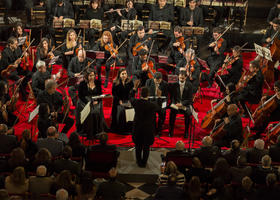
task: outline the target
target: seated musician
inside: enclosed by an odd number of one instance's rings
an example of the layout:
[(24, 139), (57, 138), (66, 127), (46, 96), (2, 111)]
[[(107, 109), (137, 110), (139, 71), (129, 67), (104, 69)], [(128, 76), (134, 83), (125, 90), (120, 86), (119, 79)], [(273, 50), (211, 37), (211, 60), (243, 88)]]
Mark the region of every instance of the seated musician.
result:
[(267, 18), (267, 21), (271, 26), (272, 24), (273, 19), (278, 18), (279, 18), (280, 12), (280, 0), (276, 0), (275, 6), (271, 8)]
[[(36, 59), (34, 67), (35, 66), (36, 66), (38, 61), (40, 60), (45, 62), (47, 67), (47, 69), (51, 74), (52, 69), (51, 65), (49, 65), (51, 60), (55, 55), (54, 56), (54, 52), (52, 52), (50, 44), (49, 39), (44, 37), (45, 38), (42, 38), (37, 48), (36, 53)], [(33, 71), (35, 71), (37, 69), (33, 67)]]
[(172, 35), (171, 40), (169, 44), (169, 47), (171, 51), (169, 58), (168, 56), (168, 61), (169, 63), (173, 63), (178, 64), (180, 60), (184, 58), (184, 51), (189, 48), (189, 43), (185, 41), (185, 36), (184, 38), (183, 33), (181, 27), (177, 26), (176, 26), (173, 31), (174, 35)]
[(39, 93), (44, 91), (45, 89), (45, 84), (46, 80), (50, 79), (51, 78), (51, 74), (46, 68), (46, 63), (43, 61), (39, 60), (36, 64), (37, 71), (32, 75), (32, 89), (35, 97), (37, 97)]
[[(104, 11), (102, 7), (99, 4), (100, 1), (98, 0), (91, 0), (89, 6), (86, 11), (84, 17), (85, 20), (90, 20), (94, 19), (103, 20), (104, 16)], [(92, 48), (94, 46), (95, 42), (97, 39), (97, 33), (99, 33), (99, 31), (95, 29), (91, 28), (88, 30), (89, 46)]]
[[(86, 69), (84, 68), (94, 68), (92, 64), (91, 65), (92, 59), (87, 57), (86, 58), (86, 54), (85, 50), (81, 49), (78, 51), (78, 55), (71, 60), (69, 65), (68, 68), (68, 73), (69, 79), (74, 81), (74, 85), (69, 87), (69, 89), (68, 91), (70, 96), (72, 100), (74, 105), (76, 105), (76, 96), (77, 98), (76, 92), (78, 89), (78, 84), (79, 84), (81, 79), (83, 79), (83, 73)], [(88, 65), (91, 64), (90, 66)]]
[[(218, 77), (215, 78), (216, 81), (220, 88), (220, 92), (224, 92), (226, 88), (225, 88), (223, 84), (227, 85), (229, 83), (233, 83), (236, 85), (240, 79), (241, 77), (243, 66), (243, 60), (241, 55), (240, 54), (240, 46), (234, 46), (232, 50), (232, 56), (224, 60), (224, 68), (220, 71), (224, 72), (223, 71), (229, 72), (227, 74), (223, 75), (220, 76), (223, 82), (222, 83)], [(229, 66), (231, 63), (231, 68), (228, 68), (228, 64)]]
[[(76, 116), (77, 122), (77, 131), (86, 134), (88, 139), (93, 139), (96, 134), (102, 132), (104, 129), (103, 125), (105, 124), (104, 119), (102, 107), (102, 99), (99, 99), (93, 100), (92, 97), (102, 95), (101, 81), (97, 79), (95, 79), (96, 75), (95, 71), (93, 69), (89, 68), (86, 72), (85, 76), (85, 80), (80, 83), (78, 90), (78, 97), (79, 97), (77, 109), (77, 118)], [(80, 119), (80, 114), (83, 109), (86, 105), (86, 104), (90, 102), (90, 112), (85, 120), (82, 125)]]
[(4, 0), (1, 2), (3, 2), (5, 7), (4, 12), (4, 22), (7, 24), (9, 24), (8, 16), (7, 15), (10, 11), (12, 8), (16, 7), (17, 10), (22, 10), (24, 9), (26, 13), (27, 19), (27, 23), (30, 23), (30, 17), (29, 19), (30, 14), (29, 12), (30, 10), (33, 6), (33, 0), (22, 0), (18, 1), (8, 0)]
[(10, 36), (13, 36), (17, 38), (23, 37), (27, 37), (25, 38), (28, 39), (27, 36), (26, 32), (24, 32), (23, 24), (21, 22), (17, 22), (13, 28), (11, 33)]
[[(173, 5), (169, 5), (167, 4), (167, 0), (158, 0), (158, 4), (152, 6), (152, 8), (149, 16), (149, 20), (154, 21), (162, 21), (169, 22), (173, 23), (174, 19), (174, 10)], [(161, 47), (157, 47), (162, 51), (165, 51), (170, 41), (171, 34), (170, 30), (163, 30), (164, 35), (163, 35), (166, 39), (163, 43)], [(152, 30), (151, 28), (149, 32), (153, 31)]]
[[(74, 120), (68, 116), (68, 113), (65, 113), (61, 112), (62, 107), (64, 103), (64, 101), (61, 94), (57, 91), (56, 90), (57, 85), (55, 81), (51, 79), (50, 79), (46, 81), (45, 86), (45, 90), (39, 93), (37, 97), (37, 104), (39, 105), (42, 103), (47, 103), (49, 106), (51, 115), (53, 115), (58, 123), (62, 123), (62, 121), (65, 125), (62, 130), (61, 133), (68, 134), (66, 133), (70, 130), (74, 123)], [(62, 109), (66, 109), (68, 108), (64, 108)]]
[[(215, 137), (219, 138), (215, 141), (215, 145), (216, 145), (220, 147), (227, 146), (225, 147), (230, 147), (230, 143), (235, 139), (242, 143), (243, 139), (243, 135), (242, 134), (243, 130), (242, 125), (242, 121), (240, 115), (238, 111), (238, 108), (236, 104), (231, 104), (227, 107), (227, 111), (228, 117), (222, 118), (224, 119), (217, 119), (215, 123), (215, 127), (220, 126), (217, 124), (223, 122), (224, 124), (222, 131), (222, 132), (219, 133), (223, 136), (216, 135)], [(214, 127), (212, 134), (216, 134), (215, 133)]]
[[(275, 99), (276, 103), (276, 107), (271, 113), (270, 112), (268, 117), (265, 117), (264, 122), (263, 120), (261, 124), (254, 125), (256, 126), (252, 129), (256, 130), (256, 134), (255, 138), (259, 138), (261, 133), (263, 133), (265, 129), (270, 122), (280, 121), (280, 114), (279, 116), (280, 110), (280, 80), (277, 80), (274, 84), (274, 90), (276, 95)], [(271, 96), (263, 96), (261, 100), (262, 104), (266, 101), (273, 97)]]
[(94, 51), (103, 51), (105, 54), (105, 58), (103, 59), (98, 59), (96, 62), (96, 69), (99, 81), (101, 82), (101, 66), (105, 64), (106, 77), (104, 85), (105, 89), (108, 85), (110, 70), (110, 69), (116, 63), (116, 59), (120, 59), (117, 54), (113, 52), (116, 50), (116, 46), (113, 41), (111, 32), (107, 31), (104, 31), (101, 37), (97, 42), (93, 48)]
[(179, 24), (182, 26), (200, 27), (202, 27), (204, 23), (203, 18), (203, 13), (201, 8), (196, 5), (197, 4), (197, 0), (189, 0), (189, 6), (185, 8), (181, 8), (180, 13)]
[(190, 118), (191, 112), (189, 106), (192, 105), (192, 95), (193, 97), (192, 87), (191, 83), (186, 80), (187, 78), (185, 71), (181, 71), (179, 74), (179, 82), (174, 83), (170, 88), (171, 94), (170, 93), (171, 103), (176, 105), (175, 106), (179, 109), (176, 109), (171, 106), (170, 116), (169, 127), (169, 136), (172, 137), (174, 133), (174, 128), (176, 117), (177, 114), (180, 113), (184, 114), (185, 122), (185, 128), (184, 137), (186, 138), (188, 137), (189, 129)]
[[(155, 60), (153, 58), (149, 58), (149, 61), (147, 61), (148, 57), (148, 51), (144, 49), (141, 49), (139, 53), (139, 55), (134, 58), (132, 66), (133, 74), (133, 80), (135, 80), (137, 79), (141, 81), (141, 86), (144, 86), (146, 82), (149, 78), (148, 74), (150, 73), (150, 67), (156, 68)], [(151, 66), (148, 66), (147, 63), (151, 63)]]
[[(225, 58), (224, 55), (224, 53), (226, 49), (227, 44), (226, 40), (221, 37), (222, 33), (222, 29), (218, 27), (217, 27), (213, 29), (213, 37), (210, 41), (209, 47), (211, 52), (210, 56), (207, 58), (207, 62), (210, 68), (210, 72), (208, 75), (209, 88), (210, 87), (211, 87), (213, 83), (213, 79), (215, 75), (215, 74), (222, 65)], [(220, 40), (219, 38), (220, 36)]]
[(15, 106), (17, 102), (19, 96), (18, 92), (14, 93), (12, 97), (10, 97), (9, 93), (8, 84), (4, 81), (1, 80), (0, 83), (0, 124), (2, 124), (3, 123), (12, 128), (14, 126), (17, 119), (17, 117), (12, 113), (16, 110)]
[(63, 62), (63, 66), (66, 70), (67, 69), (70, 62), (72, 58), (76, 56), (77, 51), (80, 49), (82, 49), (82, 45), (78, 39), (78, 37), (74, 29), (70, 29), (67, 33), (65, 43), (61, 48)]
[(187, 81), (190, 81), (191, 85), (192, 83), (192, 88), (194, 95), (197, 91), (200, 83), (200, 72), (201, 74), (200, 66), (195, 56), (195, 50), (188, 48), (184, 54), (184, 58), (180, 61), (176, 67), (177, 74), (179, 74), (181, 70), (184, 70), (187, 76)]
[[(27, 84), (31, 77), (31, 72), (27, 70), (25, 70), (23, 65), (19, 65), (22, 61), (21, 57), (22, 55), (22, 50), (18, 47), (18, 43), (17, 38), (16, 38), (12, 36), (8, 39), (8, 43), (7, 47), (3, 50), (2, 55), (2, 65), (3, 63), (2, 70), (2, 77), (5, 69), (6, 71), (10, 73), (6, 73), (3, 78), (7, 78), (16, 81), (20, 79), (19, 75), (23, 75), (24, 77), (23, 81), (21, 82), (20, 89), (20, 93), (23, 101), (27, 101), (27, 95), (26, 88)], [(15, 68), (16, 70), (12, 72), (10, 70), (6, 70), (10, 68), (8, 67), (12, 67), (9, 69)]]
[[(259, 62), (254, 60), (255, 61), (251, 61), (249, 67), (250, 74), (248, 76), (244, 77), (244, 80), (241, 80), (241, 81), (238, 86), (240, 88), (242, 88), (239, 93), (238, 97), (237, 98), (244, 110), (246, 111), (245, 102), (247, 102), (251, 104), (257, 104), (261, 100), (262, 94), (262, 89), (264, 81), (264, 77), (260, 68)], [(244, 84), (247, 83), (247, 84), (244, 88)], [(241, 82), (243, 81), (244, 83)]]
[[(274, 42), (272, 40), (272, 39), (276, 32), (278, 31), (280, 23), (280, 19), (278, 18), (274, 18), (271, 22), (270, 24), (272, 25), (267, 29), (265, 34), (263, 38), (262, 39), (262, 43), (267, 44)], [(278, 36), (275, 38), (280, 39), (279, 33)]]
[(162, 80), (162, 73), (160, 72), (155, 72), (154, 77), (155, 78), (151, 78), (146, 81), (146, 86), (149, 90), (149, 94), (151, 98), (151, 101), (155, 103), (161, 108), (159, 112), (158, 113), (157, 132), (157, 134), (161, 135), (162, 127), (164, 123), (166, 115), (166, 106), (162, 106), (164, 102), (167, 103), (168, 93), (169, 87), (168, 89), (168, 84), (166, 81)]
[(124, 133), (131, 132), (131, 128), (132, 128), (131, 124), (127, 123), (126, 120), (125, 112), (125, 108), (129, 106), (129, 93), (133, 87), (133, 83), (129, 77), (128, 78), (127, 72), (125, 68), (121, 68), (120, 70), (119, 68), (118, 74), (116, 78), (113, 83), (112, 91), (113, 99), (112, 111), (111, 116), (112, 120), (111, 125), (111, 129), (113, 132), (120, 133)]

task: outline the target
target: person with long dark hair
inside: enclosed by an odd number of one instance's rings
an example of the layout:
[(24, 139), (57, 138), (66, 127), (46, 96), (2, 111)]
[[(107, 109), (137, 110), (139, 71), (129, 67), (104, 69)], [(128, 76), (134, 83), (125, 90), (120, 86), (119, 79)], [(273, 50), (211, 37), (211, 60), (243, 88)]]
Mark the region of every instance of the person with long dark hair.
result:
[(67, 145), (69, 145), (72, 149), (72, 156), (75, 157), (84, 157), (85, 155), (85, 147), (81, 142), (79, 136), (77, 132), (73, 132), (73, 134), (72, 132), (69, 138), (69, 141)]

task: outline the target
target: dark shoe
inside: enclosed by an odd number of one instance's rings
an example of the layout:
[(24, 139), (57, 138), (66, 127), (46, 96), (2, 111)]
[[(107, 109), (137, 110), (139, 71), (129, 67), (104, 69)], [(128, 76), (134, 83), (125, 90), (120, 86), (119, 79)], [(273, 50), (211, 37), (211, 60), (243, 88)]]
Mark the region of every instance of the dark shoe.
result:
[(108, 84), (108, 80), (106, 79), (104, 84), (104, 88), (107, 88)]

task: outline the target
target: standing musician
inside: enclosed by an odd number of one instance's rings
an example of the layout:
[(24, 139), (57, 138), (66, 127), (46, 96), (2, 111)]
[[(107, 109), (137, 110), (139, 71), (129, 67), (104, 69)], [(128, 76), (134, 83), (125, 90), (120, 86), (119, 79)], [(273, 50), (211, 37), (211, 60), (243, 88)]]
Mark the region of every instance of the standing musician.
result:
[[(216, 119), (214, 128), (215, 127), (217, 127), (212, 130), (212, 133), (211, 137), (213, 137), (215, 141), (215, 145), (220, 147), (227, 146), (225, 147), (230, 147), (230, 143), (235, 139), (242, 143), (243, 139), (242, 131), (243, 133), (242, 121), (240, 115), (238, 111), (238, 106), (235, 104), (231, 104), (227, 107), (227, 111), (228, 117), (221, 119)], [(221, 128), (221, 131), (218, 131), (219, 128)]]
[(211, 53), (211, 55), (207, 58), (207, 62), (210, 68), (210, 72), (208, 76), (209, 87), (211, 87), (213, 83), (213, 79), (215, 74), (219, 68), (220, 67), (221, 67), (225, 58), (224, 55), (225, 50), (227, 45), (226, 40), (221, 37), (222, 33), (222, 29), (218, 27), (215, 27), (213, 30), (213, 37), (210, 42), (209, 46)]
[[(229, 83), (233, 83), (236, 85), (240, 79), (242, 74), (243, 65), (243, 61), (241, 55), (240, 56), (241, 51), (240, 46), (234, 46), (232, 50), (232, 55), (231, 57), (227, 57), (224, 61), (224, 63), (221, 70), (223, 74), (224, 70), (225, 71), (228, 73), (220, 76), (224, 84), (226, 85)], [(226, 88), (224, 86), (218, 78), (216, 77), (215, 79), (220, 88), (220, 92), (224, 92)], [(228, 68), (228, 65), (231, 65), (231, 68)]]
[(159, 106), (160, 110), (158, 113), (157, 133), (159, 135), (161, 135), (162, 127), (164, 123), (166, 115), (166, 106), (162, 106), (164, 102), (167, 103), (168, 93), (169, 87), (168, 89), (168, 84), (166, 81), (162, 80), (162, 74), (161, 72), (157, 72), (154, 74), (154, 78), (148, 79), (146, 82), (146, 86), (149, 90), (149, 94), (151, 98), (151, 101), (155, 103)]
[[(42, 38), (38, 46), (36, 53), (36, 60), (34, 66), (37, 66), (37, 62), (40, 60), (45, 62), (47, 67), (47, 69), (50, 73), (52, 72), (52, 68), (49, 64), (52, 58), (55, 56), (54, 53), (51, 48), (50, 44), (49, 39), (44, 37), (45, 38)], [(31, 71), (35, 71), (37, 69), (33, 67), (33, 70)]]
[(112, 120), (111, 125), (111, 130), (114, 132), (119, 133), (123, 133), (130, 132), (132, 127), (126, 122), (125, 109), (127, 104), (129, 104), (129, 93), (133, 87), (133, 83), (131, 79), (128, 77), (127, 72), (125, 68), (121, 68), (120, 70), (119, 68), (118, 74), (115, 80), (114, 80), (112, 89), (113, 101), (111, 116)]
[(66, 70), (67, 69), (70, 62), (72, 58), (76, 56), (77, 55), (76, 52), (80, 49), (82, 49), (82, 45), (83, 44), (79, 43), (77, 36), (78, 37), (74, 29), (70, 29), (67, 33), (65, 43), (61, 48), (62, 53), (63, 53), (62, 57), (63, 61), (63, 66)]
[(171, 40), (169, 44), (169, 47), (171, 51), (170, 55), (168, 59), (169, 64), (170, 63), (173, 63), (178, 64), (181, 59), (183, 59), (184, 55), (184, 51), (189, 48), (189, 43), (186, 41), (184, 36), (183, 35), (182, 28), (178, 26), (176, 26), (173, 31), (174, 35), (171, 38)]
[(86, 53), (84, 49), (80, 49), (78, 52), (78, 55), (73, 58), (72, 59), (68, 67), (68, 75), (70, 80), (72, 79), (76, 79), (75, 83), (74, 85), (69, 87), (69, 94), (75, 106), (76, 106), (77, 101), (76, 100), (76, 96), (77, 98), (76, 92), (78, 89), (78, 84), (79, 84), (81, 79), (83, 79), (83, 74), (80, 73), (84, 70), (85, 70), (86, 67), (94, 69), (94, 67), (91, 63), (90, 67), (89, 65), (92, 61), (92, 59), (87, 57), (86, 58)]
[[(84, 17), (85, 20), (89, 20), (94, 19), (103, 20), (104, 18), (104, 11), (102, 7), (99, 5), (100, 1), (98, 0), (91, 0), (89, 6), (86, 11)], [(97, 39), (97, 33), (99, 33), (99, 31), (95, 29), (91, 28), (88, 30), (89, 46), (92, 48), (94, 46), (95, 42)]]
[(105, 82), (104, 85), (105, 89), (108, 85), (110, 70), (110, 69), (112, 66), (113, 68), (116, 63), (116, 59), (120, 57), (118, 57), (118, 53), (116, 47), (116, 46), (113, 41), (111, 32), (107, 31), (104, 31), (100, 39), (98, 40), (93, 49), (95, 51), (103, 51), (105, 54), (105, 59), (98, 59), (96, 63), (96, 69), (99, 81), (101, 82), (101, 66), (105, 64), (106, 76)]
[[(270, 122), (279, 121), (280, 119), (280, 114), (279, 116), (280, 110), (280, 80), (277, 80), (274, 84), (274, 90), (276, 95), (274, 99), (275, 99), (276, 105), (274, 110), (272, 110), (271, 114), (270, 112), (267, 118), (266, 116), (263, 122), (259, 125), (255, 126), (253, 129), (257, 130), (255, 138), (259, 138), (261, 133), (263, 133), (265, 129)], [(266, 101), (273, 97), (271, 96), (263, 96), (261, 100), (262, 104)]]
[[(102, 99), (99, 99), (93, 100), (92, 97), (98, 96), (102, 94), (101, 81), (97, 79), (95, 79), (96, 75), (95, 71), (93, 69), (89, 68), (86, 72), (85, 76), (85, 80), (80, 83), (78, 91), (78, 97), (79, 97), (77, 109), (77, 118), (76, 116), (77, 122), (77, 128), (78, 132), (81, 132), (87, 134), (87, 138), (89, 139), (93, 139), (96, 134), (101, 132), (104, 130), (103, 126), (104, 122), (105, 124), (104, 119), (102, 107)], [(90, 103), (90, 112), (85, 121), (81, 125), (80, 118), (80, 113), (85, 106), (89, 101)]]
[(193, 49), (189, 48), (184, 54), (184, 58), (180, 61), (176, 67), (177, 75), (182, 70), (184, 70), (187, 76), (187, 81), (191, 82), (192, 86), (192, 90), (194, 94), (197, 92), (200, 82), (200, 72), (201, 74), (200, 66), (198, 62), (195, 57), (195, 52)]
[(150, 70), (152, 68), (156, 69), (156, 66), (155, 61), (153, 58), (149, 58), (149, 60), (147, 60), (148, 58), (148, 51), (144, 49), (141, 49), (139, 53), (139, 55), (134, 58), (132, 66), (133, 72), (133, 80), (135, 80), (137, 79), (141, 81), (141, 86), (144, 86), (146, 82), (149, 78)]
[[(264, 77), (260, 69), (259, 62), (254, 60), (250, 62), (249, 69), (250, 74), (249, 75), (244, 77), (244, 80), (240, 80), (242, 81), (237, 84), (238, 88), (242, 88), (241, 89), (237, 98), (244, 110), (246, 110), (245, 103), (246, 102), (250, 103), (251, 104), (257, 104), (261, 100), (262, 94), (262, 89), (264, 81)], [(248, 84), (245, 86), (243, 85)]]
[(10, 97), (8, 89), (8, 84), (4, 81), (1, 80), (0, 83), (0, 122), (6, 124), (7, 126), (12, 128), (14, 126), (17, 119), (17, 117), (12, 113), (16, 110), (15, 106), (17, 102), (19, 96), (18, 92), (15, 92), (12, 97)]
[[(45, 86), (45, 90), (39, 93), (37, 97), (37, 104), (39, 105), (42, 103), (47, 103), (49, 106), (51, 115), (53, 116), (58, 123), (62, 123), (66, 125), (62, 129), (61, 133), (68, 134), (66, 133), (70, 130), (74, 123), (74, 120), (67, 115), (69, 114), (64, 112), (68, 109), (63, 106), (64, 102), (64, 101), (61, 94), (57, 91), (56, 90), (57, 85), (55, 81), (51, 79), (50, 79), (46, 81)], [(61, 112), (62, 106), (63, 108), (63, 112)]]
[(51, 77), (51, 73), (47, 70), (46, 65), (47, 64), (43, 61), (39, 60), (36, 64), (37, 71), (32, 75), (32, 86), (33, 94), (37, 97), (39, 93), (44, 91), (45, 89), (45, 84), (46, 80), (50, 79)]
[[(262, 43), (267, 44), (273, 42), (272, 39), (272, 38), (276, 33), (279, 30), (280, 20), (279, 18), (274, 18), (270, 24), (272, 25), (267, 29), (265, 34), (262, 39)], [(278, 34), (278, 36), (276, 38), (280, 39), (280, 34)]]
[(202, 27), (204, 23), (203, 18), (203, 13), (201, 8), (196, 5), (197, 4), (197, 0), (189, 0), (189, 6), (180, 10), (180, 15), (179, 24), (182, 26), (200, 27)]
[(191, 83), (186, 80), (187, 79), (186, 72), (184, 71), (180, 71), (179, 76), (179, 82), (174, 83), (170, 88), (171, 88), (171, 92), (170, 96), (171, 100), (171, 103), (175, 105), (178, 109), (176, 109), (171, 106), (170, 116), (169, 127), (169, 136), (172, 137), (174, 133), (174, 126), (177, 114), (180, 113), (184, 114), (185, 122), (185, 128), (184, 137), (187, 138), (188, 136), (189, 127), (190, 119), (191, 112), (189, 106), (192, 105), (192, 98), (193, 96), (192, 87)]
[(15, 68), (15, 71), (11, 72), (7, 77), (9, 79), (16, 81), (20, 79), (19, 75), (23, 75), (25, 77), (24, 78), (20, 86), (20, 92), (22, 96), (22, 100), (25, 101), (27, 100), (27, 94), (25, 89), (26, 89), (27, 84), (31, 77), (32, 76), (30, 71), (26, 70), (23, 69), (24, 65), (20, 66), (21, 61), (23, 60), (20, 58), (22, 54), (22, 50), (18, 47), (18, 43), (17, 38), (16, 38), (12, 36), (8, 39), (8, 43), (7, 47), (3, 50), (2, 55), (2, 59), (3, 69), (1, 73), (6, 69), (9, 67), (14, 68)]
[(280, 0), (276, 0), (275, 5), (275, 6), (271, 8), (267, 18), (267, 22), (272, 25), (272, 23), (273, 19), (278, 18), (280, 18)]

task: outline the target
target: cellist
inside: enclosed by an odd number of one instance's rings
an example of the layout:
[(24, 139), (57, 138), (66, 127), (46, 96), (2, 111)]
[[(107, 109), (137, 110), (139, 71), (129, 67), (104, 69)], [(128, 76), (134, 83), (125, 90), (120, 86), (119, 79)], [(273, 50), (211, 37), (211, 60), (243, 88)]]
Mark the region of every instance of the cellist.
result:
[[(270, 122), (279, 121), (280, 119), (280, 80), (277, 80), (274, 84), (275, 97), (276, 107), (268, 116), (269, 117), (265, 117), (261, 124), (256, 124), (254, 128), (252, 128), (252, 130), (256, 130), (256, 134), (255, 138), (259, 138), (261, 133), (263, 133), (265, 129)], [(262, 104), (266, 101), (273, 97), (274, 96), (263, 96), (261, 100)]]
[[(271, 25), (266, 31), (265, 35), (263, 36), (262, 41), (263, 44), (267, 44), (272, 42), (272, 39), (276, 32), (278, 31), (280, 23), (280, 19), (278, 18), (276, 18), (272, 20)], [(280, 39), (280, 35), (279, 33), (277, 38), (276, 36), (276, 38)]]

